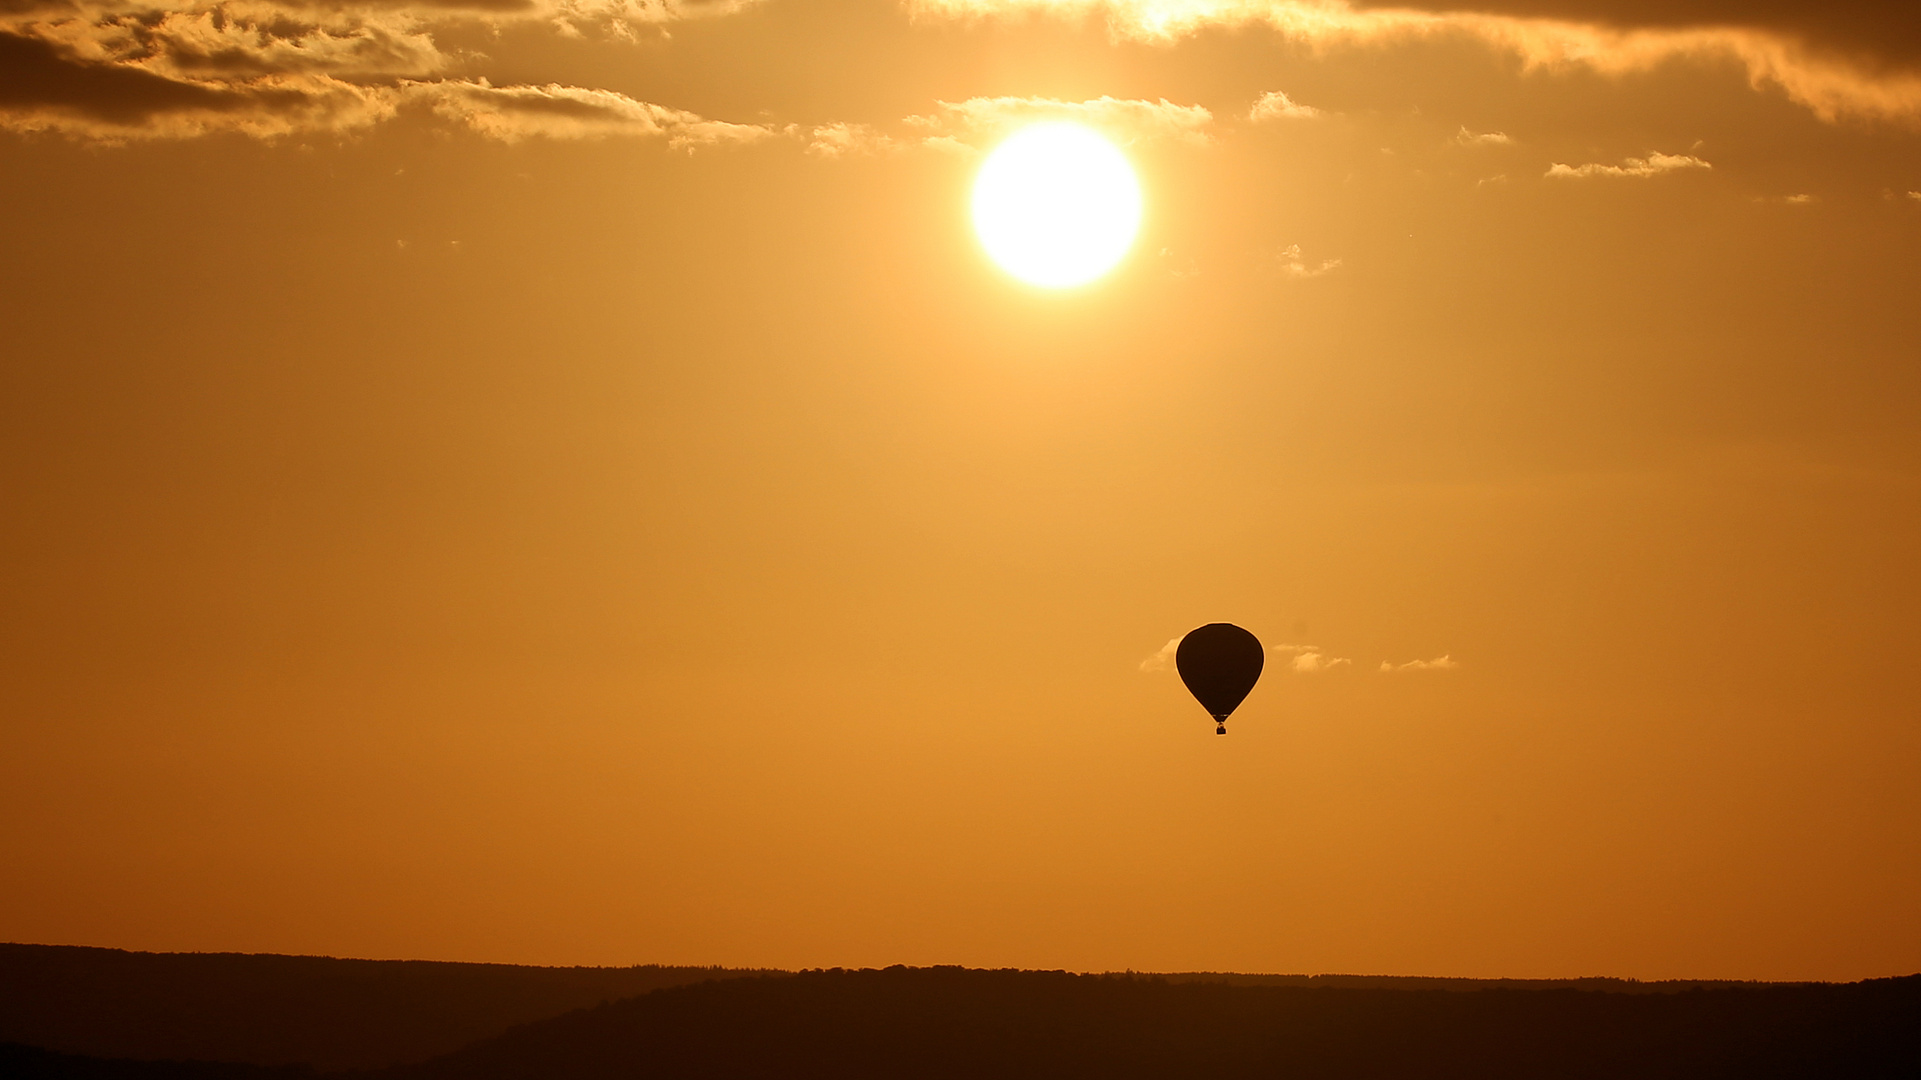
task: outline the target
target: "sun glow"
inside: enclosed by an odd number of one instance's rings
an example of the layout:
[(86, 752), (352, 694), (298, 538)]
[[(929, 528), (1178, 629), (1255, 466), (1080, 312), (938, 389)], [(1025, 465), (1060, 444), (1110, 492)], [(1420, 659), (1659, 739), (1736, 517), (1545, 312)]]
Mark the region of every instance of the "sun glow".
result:
[(1105, 274), (1125, 255), (1136, 235), (1142, 211), (1141, 191), (1129, 161), (1113, 144), (1086, 127), (1072, 122), (1052, 121), (1032, 124), (1012, 135), (990, 154), (977, 176), (972, 197), (972, 218), (979, 238), (993, 260), (1014, 277), (1039, 287), (1062, 288), (1083, 284)]

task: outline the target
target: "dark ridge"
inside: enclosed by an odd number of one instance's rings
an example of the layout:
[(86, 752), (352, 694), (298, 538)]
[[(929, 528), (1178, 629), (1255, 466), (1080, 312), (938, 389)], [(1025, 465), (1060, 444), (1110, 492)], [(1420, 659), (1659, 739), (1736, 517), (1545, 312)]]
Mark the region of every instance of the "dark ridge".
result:
[(892, 968), (881, 971), (812, 971), (785, 978), (750, 978), (674, 988), (533, 1024), (430, 1062), (390, 1070), (378, 1080), (883, 1080), (959, 1080), (1096, 1077), (1102, 1080), (1287, 1078), (1447, 1080), (1692, 1080), (1841, 1077), (1853, 1080), (1921, 1076), (1921, 976), (1839, 985), (1783, 985), (1636, 993), (1564, 989), (1449, 990), (1237, 985), (1145, 977), (1038, 972)]
[(429, 1058), (529, 1022), (666, 987), (744, 974), (719, 968), (640, 966), (624, 968), (546, 968), (497, 964), (354, 960), (279, 955), (148, 953), (85, 947), (0, 944), (0, 1040), (99, 1058), (196, 1060), (270, 1066), (305, 1064), (322, 1070), (369, 1069)]
[(1534, 990), (1561, 989), (1634, 994), (1649, 993), (1673, 993), (1696, 989), (1762, 988), (1770, 986), (1815, 985), (1803, 983), (1771, 983), (1735, 980), (1670, 980), (1646, 981), (1613, 977), (1588, 977), (1561, 979), (1483, 979), (1425, 976), (1392, 976), (1337, 974), (1306, 975), (1209, 972), (1182, 972), (1178, 973), (1142, 973), (1171, 982), (1213, 982), (1244, 986), (1334, 987), (1368, 989), (1423, 989), (1461, 991), (1496, 989)]

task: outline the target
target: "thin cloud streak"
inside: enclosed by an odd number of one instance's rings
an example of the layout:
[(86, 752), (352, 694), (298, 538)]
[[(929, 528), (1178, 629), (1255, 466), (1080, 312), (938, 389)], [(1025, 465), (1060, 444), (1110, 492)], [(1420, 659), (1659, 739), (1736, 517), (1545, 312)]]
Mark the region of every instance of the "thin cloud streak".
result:
[(830, 160), (897, 152), (918, 148), (970, 155), (985, 149), (1020, 127), (1041, 120), (1072, 120), (1097, 130), (1125, 146), (1168, 140), (1199, 146), (1209, 144), (1213, 115), (1204, 107), (1179, 105), (1163, 100), (1100, 98), (1074, 102), (1049, 97), (977, 97), (957, 102), (939, 101), (931, 113), (910, 115), (901, 121), (902, 133), (893, 135), (867, 124), (835, 122), (814, 126), (808, 134), (807, 152)]
[(1446, 671), (1458, 668), (1458, 663), (1452, 660), (1450, 655), (1445, 655), (1429, 660), (1415, 660), (1397, 665), (1383, 660), (1378, 670), (1385, 673), (1431, 671)]
[(808, 153), (831, 159), (875, 154), (901, 149), (904, 144), (870, 125), (841, 122), (835, 122), (814, 127), (809, 134)]
[(1512, 145), (1514, 140), (1503, 132), (1473, 133), (1464, 124), (1460, 129), (1454, 141), (1463, 146), (1505, 146)]
[(1648, 178), (1677, 171), (1692, 169), (1713, 169), (1709, 162), (1691, 155), (1675, 155), (1653, 152), (1646, 158), (1628, 158), (1620, 165), (1591, 163), (1575, 166), (1558, 163), (1552, 164), (1543, 176), (1549, 178), (1576, 179), (1599, 177), (1628, 178)]
[(1318, 646), (1310, 645), (1278, 644), (1270, 647), (1269, 651), (1282, 655), (1289, 655), (1288, 670), (1298, 674), (1315, 674), (1343, 666), (1352, 666), (1351, 658), (1330, 657)]
[(1211, 111), (1201, 105), (1177, 105), (1167, 100), (1119, 99), (1107, 96), (1075, 102), (1048, 97), (975, 97), (959, 102), (938, 101), (935, 113), (907, 117), (904, 122), (921, 144), (938, 147), (979, 149), (1025, 124), (1041, 120), (1073, 120), (1087, 125), (1126, 145), (1167, 140), (1203, 146), (1212, 140), (1207, 130), (1214, 120)]
[(663, 137), (676, 149), (746, 144), (774, 136), (774, 129), (759, 125), (743, 125), (710, 120), (693, 113), (639, 101), (615, 92), (557, 85), (496, 87), (482, 81), (409, 84), (408, 97), (426, 102), (435, 113), (487, 137), (510, 143), (536, 137), (560, 140), (594, 139), (614, 136)]

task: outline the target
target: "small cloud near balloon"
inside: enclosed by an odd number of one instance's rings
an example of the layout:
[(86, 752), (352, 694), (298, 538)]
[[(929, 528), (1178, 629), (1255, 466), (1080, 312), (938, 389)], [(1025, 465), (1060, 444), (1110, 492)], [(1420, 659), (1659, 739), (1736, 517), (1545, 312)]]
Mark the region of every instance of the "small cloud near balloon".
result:
[[(1282, 643), (1269, 646), (1265, 649), (1273, 658), (1277, 668), (1285, 662), (1283, 670), (1298, 674), (1315, 674), (1353, 666), (1352, 658), (1329, 656), (1320, 646)], [(1426, 660), (1418, 659), (1399, 664), (1383, 660), (1377, 670), (1387, 673), (1455, 670), (1459, 665), (1449, 654)], [(1181, 637), (1168, 639), (1162, 648), (1140, 661), (1138, 668), (1144, 672), (1173, 671)]]
[(1318, 646), (1281, 644), (1273, 646), (1271, 652), (1291, 655), (1288, 668), (1295, 673), (1310, 674), (1326, 671), (1343, 666), (1352, 666), (1351, 658), (1329, 657)]
[[(1303, 674), (1314, 674), (1353, 664), (1350, 658), (1328, 656), (1320, 647), (1311, 645), (1278, 644), (1267, 647), (1266, 651), (1278, 658), (1286, 658), (1288, 671)], [(1159, 651), (1139, 662), (1139, 669), (1145, 672), (1173, 670), (1176, 654), (1182, 638), (1171, 638)]]
[(1173, 667), (1175, 655), (1181, 639), (1177, 637), (1169, 640), (1160, 650), (1141, 661), (1139, 667), (1141, 671), (1148, 672), (1168, 670)]
[(1443, 671), (1456, 669), (1459, 665), (1451, 659), (1451, 655), (1444, 655), (1430, 660), (1415, 660), (1397, 665), (1383, 660), (1378, 670), (1382, 672)]

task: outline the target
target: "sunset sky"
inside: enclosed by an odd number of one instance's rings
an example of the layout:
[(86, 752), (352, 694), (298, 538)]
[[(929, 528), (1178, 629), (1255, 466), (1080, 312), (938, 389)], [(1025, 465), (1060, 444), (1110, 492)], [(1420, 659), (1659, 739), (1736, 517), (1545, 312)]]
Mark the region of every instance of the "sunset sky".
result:
[[(1921, 8), (1910, 2), (1523, 0), (1381, 6), (1277, 0), (0, 0), (0, 941), (560, 964), (963, 965), (1448, 975), (1847, 979), (1921, 971)], [(1139, 176), (1141, 232), (1113, 272), (1069, 290), (1023, 285), (987, 258), (968, 213), (983, 155), (1027, 122), (1077, 120), (1118, 145)], [(1267, 672), (1222, 739), (1166, 663), (1169, 640), (1207, 621), (1235, 621), (1267, 644)]]

